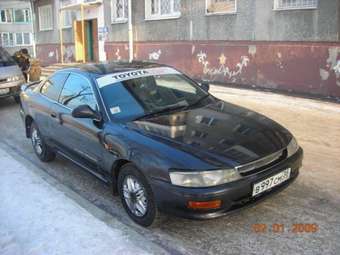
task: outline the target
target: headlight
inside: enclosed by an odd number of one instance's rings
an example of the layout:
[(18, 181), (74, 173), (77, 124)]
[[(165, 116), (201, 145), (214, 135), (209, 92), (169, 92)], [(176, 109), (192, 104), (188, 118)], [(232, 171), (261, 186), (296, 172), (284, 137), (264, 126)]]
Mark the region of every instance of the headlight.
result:
[(13, 77), (8, 77), (7, 80), (8, 82), (12, 82), (17, 81), (21, 78), (18, 76), (11, 76)]
[(299, 146), (296, 139), (295, 140), (294, 136), (287, 147), (287, 157), (289, 157), (296, 153), (298, 151), (299, 147)]
[(215, 186), (223, 184), (237, 180), (241, 178), (237, 170), (235, 169), (227, 169), (223, 170), (202, 171), (192, 172), (170, 172), (170, 177), (172, 184), (185, 187), (208, 187)]

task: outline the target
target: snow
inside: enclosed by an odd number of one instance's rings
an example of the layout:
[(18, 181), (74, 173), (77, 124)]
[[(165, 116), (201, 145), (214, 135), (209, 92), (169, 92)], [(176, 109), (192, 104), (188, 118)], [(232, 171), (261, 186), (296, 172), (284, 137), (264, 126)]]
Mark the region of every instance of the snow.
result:
[(41, 254), (83, 254), (141, 254), (160, 253), (157, 249), (153, 250), (153, 245), (133, 231), (125, 228), (119, 228), (120, 222), (115, 224), (116, 228), (105, 224), (71, 198), (63, 191), (52, 185), (35, 171), (12, 157), (0, 147), (0, 254), (4, 255)]

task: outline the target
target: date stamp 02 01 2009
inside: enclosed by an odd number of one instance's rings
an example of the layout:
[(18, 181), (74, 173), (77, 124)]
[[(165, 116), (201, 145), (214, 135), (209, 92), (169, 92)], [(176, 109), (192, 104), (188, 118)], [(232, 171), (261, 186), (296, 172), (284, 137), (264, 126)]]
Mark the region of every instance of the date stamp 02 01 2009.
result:
[(275, 223), (273, 224), (265, 224), (261, 223), (259, 224), (253, 224), (252, 227), (252, 231), (259, 234), (264, 233), (269, 233), (267, 232), (274, 233), (287, 233), (287, 232), (296, 234), (303, 233), (315, 233), (319, 231), (319, 226), (316, 224), (301, 224), (303, 223), (294, 224), (287, 226), (284, 224)]

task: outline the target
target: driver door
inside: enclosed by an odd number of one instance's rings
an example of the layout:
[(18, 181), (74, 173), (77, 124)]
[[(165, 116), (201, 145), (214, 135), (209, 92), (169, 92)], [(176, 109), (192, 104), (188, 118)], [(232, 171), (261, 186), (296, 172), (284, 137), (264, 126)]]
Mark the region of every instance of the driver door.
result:
[(54, 117), (53, 126), (54, 138), (55, 142), (62, 151), (73, 159), (82, 164), (86, 163), (86, 165), (91, 169), (98, 169), (103, 154), (104, 148), (101, 144), (99, 139), (99, 135), (102, 130), (92, 119), (81, 119), (72, 117), (72, 110), (81, 105), (88, 105), (93, 109), (98, 111), (98, 105), (90, 82), (86, 77), (76, 74), (70, 74), (61, 92), (58, 103), (55, 103), (53, 107)]

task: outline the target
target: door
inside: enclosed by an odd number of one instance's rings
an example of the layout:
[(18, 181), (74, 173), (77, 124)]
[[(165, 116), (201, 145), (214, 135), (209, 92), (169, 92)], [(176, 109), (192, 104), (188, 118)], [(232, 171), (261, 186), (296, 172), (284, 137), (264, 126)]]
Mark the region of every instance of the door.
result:
[(72, 117), (72, 110), (81, 105), (89, 105), (93, 110), (98, 110), (98, 105), (89, 80), (81, 75), (75, 74), (70, 74), (66, 81), (59, 98), (59, 102), (54, 105), (53, 110), (58, 117), (55, 120), (53, 125), (54, 139), (62, 151), (72, 158), (93, 170), (97, 170), (103, 154), (104, 148), (100, 143), (99, 136), (102, 131), (102, 129), (98, 127), (92, 119), (82, 119)]
[(74, 31), (75, 49), (75, 59), (77, 62), (82, 61), (85, 59), (84, 51), (85, 43), (83, 43), (82, 36), (82, 25), (81, 21), (76, 21), (75, 19), (74, 24)]
[(75, 57), (76, 61), (83, 61), (85, 58), (85, 61), (97, 61), (98, 59), (98, 38), (97, 34), (98, 32), (97, 25), (97, 21), (98, 20), (95, 19), (91, 20), (85, 20), (84, 23), (84, 28), (85, 26), (84, 32), (85, 42), (83, 42), (82, 37), (82, 22), (80, 21), (74, 21), (74, 28), (75, 48)]
[(89, 61), (94, 61), (94, 57), (93, 42), (93, 33), (92, 20), (88, 20), (90, 21), (86, 21), (85, 25), (86, 33), (86, 46), (87, 44), (86, 51), (86, 60)]
[(35, 113), (35, 120), (38, 126), (41, 133), (46, 139), (50, 139), (51, 131), (50, 127), (51, 125), (51, 118), (55, 117), (52, 109), (54, 104), (58, 99), (65, 80), (68, 74), (66, 73), (56, 73), (47, 79), (43, 84), (40, 89), (40, 96), (34, 99), (34, 103), (32, 104), (32, 108)]

